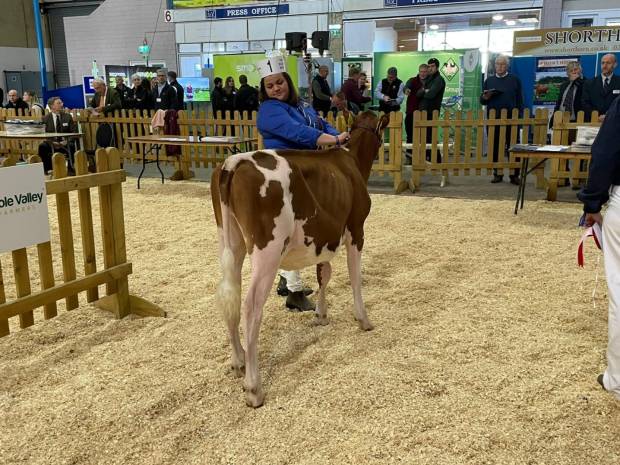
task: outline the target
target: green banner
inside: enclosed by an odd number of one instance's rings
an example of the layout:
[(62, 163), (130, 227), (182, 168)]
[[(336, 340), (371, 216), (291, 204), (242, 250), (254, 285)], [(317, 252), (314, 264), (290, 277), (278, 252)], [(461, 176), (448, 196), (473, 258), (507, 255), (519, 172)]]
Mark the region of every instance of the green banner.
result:
[[(232, 76), (235, 80), (235, 84), (238, 88), (239, 84), (238, 76), (242, 75), (246, 75), (248, 79), (248, 84), (252, 86), (258, 86), (260, 83), (260, 76), (256, 69), (256, 63), (267, 58), (264, 53), (258, 53), (254, 54), (236, 54), (214, 55), (214, 77), (221, 77), (224, 82), (228, 76)], [(286, 68), (294, 83), (298, 81), (297, 62), (297, 57), (293, 56), (286, 56)]]
[[(379, 82), (386, 77), (387, 69), (393, 66), (397, 67), (399, 79), (406, 83), (408, 79), (417, 75), (419, 66), (423, 63), (427, 63), (430, 58), (436, 58), (440, 61), (439, 72), (446, 82), (446, 88), (443, 100), (442, 109), (467, 110), (480, 108), (479, 99), (481, 84), (481, 78), (480, 55), (478, 50), (454, 50), (450, 51), (410, 52), (382, 52), (374, 54), (373, 92)], [(374, 103), (378, 104), (376, 98)]]

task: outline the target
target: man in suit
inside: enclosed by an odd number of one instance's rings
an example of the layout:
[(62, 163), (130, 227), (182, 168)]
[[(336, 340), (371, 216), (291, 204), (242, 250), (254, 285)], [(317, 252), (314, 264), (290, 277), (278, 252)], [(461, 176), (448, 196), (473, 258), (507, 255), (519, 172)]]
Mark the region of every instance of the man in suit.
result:
[(171, 104), (172, 108), (178, 111), (184, 109), (184, 90), (182, 86), (178, 83), (177, 78), (177, 73), (173, 71), (168, 71), (167, 75), (171, 93)]
[(157, 84), (153, 90), (153, 95), (155, 99), (155, 110), (164, 110), (173, 109), (173, 102), (174, 100), (171, 95), (171, 92), (175, 92), (171, 88), (167, 81), (166, 71), (160, 68), (157, 72)]
[(122, 106), (121, 99), (116, 89), (106, 86), (105, 82), (101, 79), (94, 79), (92, 86), (95, 91), (95, 95), (91, 101), (90, 105), (97, 114), (102, 114), (106, 116), (116, 110), (121, 110)]
[[(422, 87), (416, 93), (418, 100), (418, 110), (427, 112), (427, 120), (432, 120), (434, 110), (440, 112), (444, 94), (445, 93), (446, 83), (439, 70), (440, 64), (438, 59), (433, 57), (427, 61), (427, 76)], [(428, 126), (426, 133), (426, 143), (430, 144), (432, 140), (432, 127)], [(426, 159), (430, 161), (432, 153), (432, 149), (426, 149)], [(441, 164), (441, 154), (438, 150), (437, 155), (437, 161)]]
[[(47, 101), (51, 112), (43, 117), (42, 121), (45, 125), (45, 131), (48, 133), (74, 133), (78, 132), (77, 124), (69, 113), (64, 112), (64, 105), (62, 100), (58, 97), (52, 97)], [(58, 152), (63, 153), (69, 157), (69, 174), (74, 174), (73, 165), (73, 154), (75, 150), (73, 142), (68, 142), (66, 138), (53, 138), (44, 142), (39, 145), (38, 153), (42, 160), (44, 165), (44, 169), (46, 174), (52, 170), (52, 154)]]
[(594, 78), (588, 81), (584, 84), (582, 100), (583, 108), (589, 120), (592, 111), (599, 111), (599, 121), (602, 122), (607, 111), (615, 99), (620, 93), (620, 77), (613, 74), (618, 64), (614, 54), (605, 54), (601, 61), (601, 75)]

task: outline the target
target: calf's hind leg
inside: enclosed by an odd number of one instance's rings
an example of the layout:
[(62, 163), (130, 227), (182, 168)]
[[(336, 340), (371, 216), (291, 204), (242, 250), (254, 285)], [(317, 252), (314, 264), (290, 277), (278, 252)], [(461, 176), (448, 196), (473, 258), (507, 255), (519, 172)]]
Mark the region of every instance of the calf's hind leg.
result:
[(258, 365), (258, 341), (263, 308), (273, 284), (278, 269), (280, 256), (278, 250), (282, 250), (282, 245), (274, 246), (278, 252), (270, 251), (271, 243), (266, 250), (256, 250), (251, 254), (252, 268), (251, 280), (244, 304), (245, 341), (246, 353), (246, 370), (244, 384), (247, 406), (258, 407), (264, 403), (264, 397)]
[(239, 331), (241, 296), (241, 275), (243, 262), (246, 254), (245, 245), (241, 239), (241, 234), (236, 225), (231, 225), (231, 234), (229, 247), (224, 248), (224, 242), (220, 232), (220, 260), (223, 276), (216, 293), (216, 300), (217, 306), (221, 311), (227, 327), (232, 350), (231, 359), (231, 366), (234, 373), (238, 378), (242, 376), (245, 363), (245, 354), (241, 344)]

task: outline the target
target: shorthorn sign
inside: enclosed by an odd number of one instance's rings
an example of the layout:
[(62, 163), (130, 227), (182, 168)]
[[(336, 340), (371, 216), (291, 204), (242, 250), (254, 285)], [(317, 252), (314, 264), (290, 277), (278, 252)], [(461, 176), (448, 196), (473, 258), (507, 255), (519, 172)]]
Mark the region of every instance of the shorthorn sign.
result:
[(518, 31), (514, 33), (513, 54), (516, 56), (550, 56), (580, 54), (591, 54), (603, 51), (613, 52), (620, 51), (620, 26), (599, 26), (601, 27), (549, 29)]

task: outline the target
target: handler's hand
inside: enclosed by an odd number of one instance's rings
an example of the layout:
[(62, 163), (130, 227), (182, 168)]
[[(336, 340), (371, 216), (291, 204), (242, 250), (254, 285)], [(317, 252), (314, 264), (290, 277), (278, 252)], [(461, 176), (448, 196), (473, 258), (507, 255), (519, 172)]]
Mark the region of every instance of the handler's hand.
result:
[(598, 225), (602, 226), (603, 218), (601, 214), (602, 213), (586, 213), (585, 221), (585, 225), (586, 227), (590, 227), (595, 223), (600, 224)]
[(339, 141), (341, 145), (344, 144), (345, 144), (349, 141), (350, 137), (350, 135), (347, 131), (341, 133), (337, 136)]

